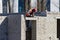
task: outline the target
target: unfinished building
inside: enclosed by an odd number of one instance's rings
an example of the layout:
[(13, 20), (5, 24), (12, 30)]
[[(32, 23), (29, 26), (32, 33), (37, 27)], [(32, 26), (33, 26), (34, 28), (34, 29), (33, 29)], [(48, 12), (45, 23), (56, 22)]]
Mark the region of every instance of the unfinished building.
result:
[[(6, 31), (4, 31), (4, 33), (6, 33), (6, 36), (4, 37), (1, 35), (2, 36), (2, 39), (0, 38), (1, 40), (3, 40), (3, 38), (8, 38), (4, 40), (60, 40), (60, 13), (53, 13), (53, 12), (49, 12), (47, 13), (47, 16), (34, 16), (34, 17), (25, 17), (24, 15), (21, 15), (21, 14), (13, 14), (11, 15), (11, 14), (8, 15), (6, 16), (3, 15), (2, 16), (0, 15), (0, 27), (6, 28), (5, 29), (2, 29), (2, 31), (1, 32), (3, 32), (3, 30), (6, 30)], [(28, 31), (26, 30), (27, 28), (26, 28), (26, 20), (29, 20), (32, 21), (32, 27), (31, 28), (33, 29), (31, 31)], [(27, 33), (27, 32), (29, 32)], [(1, 28), (0, 29), (1, 29)], [(7, 29), (7, 30), (6, 29)], [(2, 34), (2, 33), (1, 34)], [(30, 36), (29, 35), (30, 35)]]
[[(7, 3), (7, 1), (6, 1), (6, 5), (5, 2), (3, 1), (3, 3), (2, 3), (2, 0), (0, 0), (0, 13), (4, 13), (4, 14), (0, 14), (0, 40), (60, 40), (60, 12), (59, 12), (59, 0), (57, 1), (57, 0), (55, 0), (53, 2), (56, 1), (57, 3), (56, 5), (52, 5), (53, 3), (51, 3), (51, 11), (53, 11), (53, 12), (47, 12), (45, 16), (42, 16), (41, 15), (40, 16), (39, 15), (37, 16), (36, 15), (34, 17), (25, 17), (25, 15), (24, 14), (18, 14), (18, 0), (17, 1), (16, 0), (12, 2), (12, 0), (9, 0), (12, 3), (13, 3), (8, 5), (9, 2)], [(30, 8), (35, 8), (32, 6), (35, 5), (36, 8), (38, 9), (38, 11), (44, 10), (43, 11), (45, 11), (45, 6), (46, 6), (46, 3), (43, 4), (43, 0), (42, 3), (40, 4), (41, 1), (40, 0), (37, 0), (32, 2), (32, 0), (31, 1), (32, 3), (31, 4), (33, 3), (33, 5), (30, 6), (30, 3), (29, 3), (30, 1), (26, 0), (26, 2), (24, 6), (26, 7), (24, 8), (26, 11), (29, 10)], [(29, 29), (27, 30), (27, 27), (26, 27), (26, 21), (28, 21), (28, 20), (31, 21), (31, 29)], [(5, 7), (2, 7), (2, 5)], [(10, 14), (7, 14), (7, 13), (10, 13)], [(26, 4), (28, 4), (27, 6)], [(41, 6), (41, 4), (43, 5)], [(9, 8), (9, 6), (11, 7)], [(36, 2), (36, 5), (35, 5)], [(11, 5), (14, 4), (14, 5)], [(54, 6), (56, 6), (54, 7)], [(57, 11), (55, 12), (55, 11)], [(41, 14), (39, 13), (39, 14)], [(52, 1), (52, 0), (51, 0)], [(34, 2), (34, 3), (33, 2)], [(5, 5), (4, 5), (5, 4)], [(40, 4), (40, 5), (39, 4)], [(45, 5), (44, 4), (45, 4)], [(58, 4), (58, 5), (57, 5)], [(11, 9), (10, 9), (11, 8)], [(21, 8), (20, 8), (21, 9)], [(21, 10), (20, 10), (21, 11)]]

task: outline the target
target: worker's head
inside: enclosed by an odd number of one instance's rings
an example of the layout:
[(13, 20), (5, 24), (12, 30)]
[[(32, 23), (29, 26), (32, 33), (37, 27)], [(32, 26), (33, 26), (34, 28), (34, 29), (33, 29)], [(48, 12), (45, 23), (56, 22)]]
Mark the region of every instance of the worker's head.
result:
[(36, 12), (36, 9), (32, 9), (32, 12)]

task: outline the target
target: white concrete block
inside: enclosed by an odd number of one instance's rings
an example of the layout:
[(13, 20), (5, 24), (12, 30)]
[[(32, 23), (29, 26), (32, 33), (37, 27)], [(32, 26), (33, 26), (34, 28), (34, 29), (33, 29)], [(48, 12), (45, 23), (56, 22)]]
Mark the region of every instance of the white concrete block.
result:
[(21, 15), (21, 40), (26, 40), (26, 27), (24, 15)]

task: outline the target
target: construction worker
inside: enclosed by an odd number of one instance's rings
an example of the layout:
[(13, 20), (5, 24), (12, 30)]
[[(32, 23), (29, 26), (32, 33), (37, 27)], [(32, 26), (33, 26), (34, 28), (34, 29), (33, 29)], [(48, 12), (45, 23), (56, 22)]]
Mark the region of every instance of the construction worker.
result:
[[(37, 11), (34, 7), (34, 9), (30, 9), (26, 14), (26, 17), (33, 17), (34, 16), (34, 12), (38, 12)], [(27, 20), (26, 23), (27, 28), (30, 29), (31, 29), (31, 21), (29, 20)]]
[[(26, 20), (26, 34), (27, 36), (25, 37), (29, 37), (25, 39), (27, 40), (31, 40), (32, 35), (31, 37), (32, 29), (32, 21), (30, 20)], [(26, 17), (33, 17), (34, 16), (34, 12), (36, 12), (36, 11), (35, 7), (34, 9), (30, 9), (26, 14)]]
[(34, 12), (38, 12), (37, 11), (34, 7), (34, 9), (30, 9), (26, 14), (26, 17), (30, 17), (34, 16)]

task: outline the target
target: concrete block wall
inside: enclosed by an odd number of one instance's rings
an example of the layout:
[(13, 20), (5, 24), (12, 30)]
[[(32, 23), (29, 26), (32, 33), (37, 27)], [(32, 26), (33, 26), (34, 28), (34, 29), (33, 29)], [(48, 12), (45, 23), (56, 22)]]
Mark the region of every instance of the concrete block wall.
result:
[(46, 38), (46, 26), (45, 28), (46, 22), (46, 17), (42, 17), (36, 16), (34, 17), (30, 17), (32, 18), (28, 17), (28, 19), (26, 16), (26, 20), (31, 20), (32, 22), (32, 40), (45, 40)]
[(47, 16), (46, 23), (46, 30), (47, 38), (50, 40), (50, 39), (53, 40), (57, 40), (57, 20), (53, 17), (49, 16), (51, 17)]
[[(51, 17), (47, 16), (47, 17), (35, 16), (37, 17), (27, 18), (26, 17), (26, 21), (28, 19), (29, 20), (33, 20), (32, 23), (33, 27), (32, 25), (32, 36), (33, 40), (57, 40), (57, 36), (56, 33), (57, 35), (56, 31), (57, 33), (56, 28), (56, 21), (53, 16)], [(34, 22), (35, 20), (36, 22), (37, 23)], [(35, 26), (35, 24), (36, 24), (36, 25)], [(35, 29), (35, 27), (36, 27), (36, 28)]]
[(47, 32), (49, 38), (49, 36), (50, 36), (52, 40), (59, 40), (59, 38), (57, 38), (57, 19), (60, 19), (59, 16), (60, 18), (60, 13), (53, 13), (51, 12), (47, 14), (46, 27), (48, 28), (46, 32)]
[[(34, 26), (32, 26), (33, 28), (32, 32), (33, 31), (33, 33), (34, 34), (35, 33), (37, 35), (33, 35), (32, 34), (33, 37), (32, 38), (36, 40), (59, 40), (59, 38), (57, 38), (57, 20), (60, 16), (60, 14), (59, 13), (55, 13), (51, 12), (46, 14), (48, 15), (46, 17), (38, 16), (30, 18), (26, 18), (26, 20), (29, 19), (29, 20), (33, 20), (34, 21), (35, 19), (36, 23), (36, 33), (35, 31), (34, 33), (35, 30), (34, 31), (35, 28)], [(36, 36), (36, 38), (34, 37), (35, 36)], [(34, 23), (33, 22), (33, 24), (34, 24)]]
[[(60, 14), (59, 13), (48, 13), (46, 17), (42, 17), (42, 16), (26, 17), (26, 18), (24, 18), (24, 15), (9, 15), (9, 16), (0, 16), (0, 27), (2, 27), (5, 28), (6, 31), (8, 30), (8, 40), (26, 40), (26, 34), (25, 33), (26, 33), (26, 24), (25, 24), (25, 20), (32, 20), (32, 40), (59, 40), (59, 38), (57, 38), (57, 20), (59, 18), (60, 19)], [(3, 36), (3, 35), (5, 32), (2, 33), (2, 35), (3, 37), (2, 38), (4, 38), (5, 36)], [(1, 26), (1, 23), (3, 23), (3, 21), (4, 21), (4, 24)], [(6, 18), (7, 17), (8, 19), (6, 21), (4, 21)], [(7, 30), (6, 30), (6, 27), (7, 27)], [(1, 32), (3, 31), (4, 29)], [(1, 28), (0, 29), (1, 30)], [(6, 39), (7, 40), (7, 38)], [(6, 37), (7, 37), (7, 36)], [(1, 39), (1, 38), (0, 38)], [(5, 39), (4, 39), (5, 40)]]
[(58, 13), (53, 14), (55, 13), (48, 13), (46, 17), (38, 17), (37, 22), (36, 26), (37, 24), (36, 29), (36, 40), (59, 40), (57, 37), (57, 17), (60, 17), (60, 14)]
[(46, 29), (47, 37), (52, 40), (57, 40), (57, 19), (56, 18), (58, 15), (50, 13), (51, 14), (47, 14), (46, 26), (47, 30)]
[(45, 27), (46, 23), (46, 18), (44, 17), (37, 17), (37, 19), (36, 26), (37, 24), (36, 29), (36, 40), (46, 40), (46, 25)]
[(55, 13), (51, 12), (46, 14), (48, 15), (45, 17), (41, 17), (40, 15), (37, 19), (37, 23), (36, 26), (37, 24), (36, 29), (36, 40), (59, 40), (59, 38), (57, 38), (57, 19), (60, 19), (60, 14), (59, 13)]

